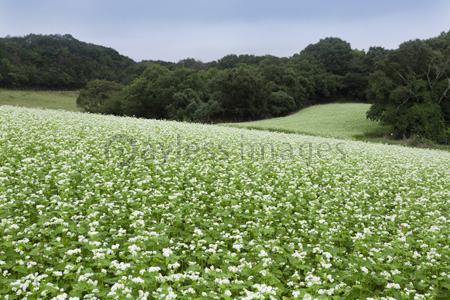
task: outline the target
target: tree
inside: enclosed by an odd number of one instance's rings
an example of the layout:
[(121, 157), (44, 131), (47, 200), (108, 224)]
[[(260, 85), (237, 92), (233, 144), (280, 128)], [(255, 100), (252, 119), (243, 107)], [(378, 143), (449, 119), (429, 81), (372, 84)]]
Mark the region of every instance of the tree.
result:
[(170, 71), (165, 67), (156, 64), (147, 68), (140, 77), (135, 80), (128, 86), (124, 90), (124, 97), (123, 106), (125, 115), (147, 118), (166, 118), (166, 107), (169, 103), (160, 98), (161, 88), (160, 80), (166, 76)]
[(114, 94), (122, 90), (123, 86), (117, 83), (105, 80), (101, 80), (97, 79), (90, 82), (86, 87), (87, 88), (81, 90), (79, 95), (76, 101), (78, 106), (84, 109), (85, 111), (94, 113), (105, 112), (105, 104), (107, 107), (106, 111), (109, 112), (113, 110), (115, 114), (120, 113), (120, 111), (117, 107), (113, 109), (112, 103), (106, 103), (111, 100), (113, 95)]
[[(155, 64), (145, 70), (144, 73), (125, 89), (124, 112), (128, 115), (133, 115), (138, 117), (162, 119), (167, 118), (181, 119), (190, 117), (182, 115), (186, 113), (183, 102), (187, 98), (191, 100), (195, 98), (202, 99), (206, 89), (205, 74), (203, 71), (197, 71), (193, 69), (185, 68), (178, 68), (171, 71), (165, 67)], [(183, 111), (177, 112), (181, 107)], [(196, 96), (193, 98), (194, 92)]]
[(196, 110), (193, 115), (193, 120), (195, 121), (212, 123), (216, 122), (221, 119), (224, 114), (224, 110), (221, 105), (218, 101), (213, 99), (210, 99), (206, 102), (201, 102)]
[[(377, 63), (375, 72), (369, 76), (368, 100), (373, 103), (367, 115), (370, 119), (379, 121), (383, 124), (392, 126), (396, 135), (405, 137), (417, 135), (443, 143), (447, 129), (450, 125), (450, 120), (447, 109), (450, 98), (450, 53), (446, 52), (445, 44), (437, 43), (433, 39), (428, 41), (414, 40), (401, 44), (399, 49), (388, 53), (385, 58)], [(441, 45), (433, 49), (432, 45)]]
[(222, 71), (212, 80), (210, 86), (211, 98), (219, 103), (223, 110), (223, 114), (222, 118), (232, 121), (238, 121), (258, 119), (267, 115), (266, 106), (268, 92), (265, 88), (262, 79), (256, 74), (255, 70), (244, 66), (239, 67)]
[(72, 90), (85, 87), (87, 83), (95, 79), (103, 79), (127, 84), (143, 71), (134, 61), (129, 58), (122, 56), (115, 50), (78, 41), (70, 35), (37, 35), (31, 34), (23, 37), (0, 38), (0, 73), (2, 77), (0, 87), (11, 88), (56, 89)]
[[(273, 57), (275, 56), (267, 56), (258, 64), (258, 73), (267, 84), (268, 91), (273, 93), (282, 92), (294, 100), (294, 106), (291, 107), (290, 101), (286, 102), (288, 105), (287, 110), (282, 110), (287, 113), (292, 111), (297, 107), (299, 107), (305, 103), (308, 99), (307, 87), (309, 83), (299, 74), (294, 69), (289, 63), (288, 59)], [(280, 94), (276, 96), (272, 95), (272, 100), (274, 97), (278, 98)], [(279, 116), (279, 113), (275, 114)]]
[(327, 37), (329, 38), (321, 39), (318, 43), (309, 45), (299, 54), (314, 59), (323, 64), (326, 71), (336, 75), (345, 76), (349, 69), (349, 65), (352, 58), (352, 49), (349, 43), (342, 40), (343, 39), (332, 37)]
[(13, 85), (13, 81), (10, 74), (13, 72), (14, 68), (13, 64), (12, 64), (8, 58), (4, 57), (0, 60), (0, 76), (1, 74), (0, 82), (0, 86), (3, 87), (12, 87)]
[(222, 58), (218, 60), (217, 65), (218, 68), (223, 70), (224, 69), (231, 69), (235, 67), (236, 67), (239, 62), (239, 59), (237, 55), (231, 54), (229, 55), (227, 55)]
[(192, 121), (194, 118), (194, 114), (199, 107), (201, 102), (200, 98), (196, 92), (190, 88), (185, 89), (185, 90), (178, 92), (173, 95), (173, 101), (167, 106), (168, 116), (171, 119), (185, 121)]
[(300, 81), (303, 88), (304, 98), (308, 101), (301, 101), (304, 103), (306, 102), (310, 104), (331, 102), (339, 98), (338, 89), (339, 80), (343, 76), (336, 75), (327, 71), (323, 63), (317, 60), (308, 54), (300, 53), (292, 58), (289, 64), (297, 75), (298, 80)]
[(285, 115), (291, 112), (295, 109), (296, 106), (294, 98), (285, 92), (281, 91), (276, 91), (278, 92), (273, 92), (269, 95), (267, 103), (268, 109), (271, 115), (277, 117)]
[(351, 100), (366, 101), (366, 92), (368, 85), (368, 79), (369, 75), (372, 71), (369, 60), (368, 60), (364, 51), (356, 50), (352, 50), (352, 58), (348, 65), (348, 72), (340, 80), (338, 84), (338, 93), (343, 98), (347, 100)]
[(250, 66), (257, 66), (260, 61), (264, 59), (264, 57), (252, 55), (240, 55), (238, 56), (234, 54), (230, 54), (225, 56), (217, 61), (208, 63), (209, 68), (217, 68), (221, 70), (236, 68), (239, 64)]
[(208, 69), (207, 65), (202, 62), (203, 61), (196, 60), (192, 58), (188, 58), (186, 59), (181, 60), (177, 63), (177, 67), (194, 69), (195, 70), (199, 71), (202, 70), (206, 70)]

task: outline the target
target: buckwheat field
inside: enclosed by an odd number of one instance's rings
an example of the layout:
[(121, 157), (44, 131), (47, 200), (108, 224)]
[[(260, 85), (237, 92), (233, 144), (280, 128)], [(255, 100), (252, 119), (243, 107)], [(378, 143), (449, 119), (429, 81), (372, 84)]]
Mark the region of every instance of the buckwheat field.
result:
[(440, 151), (214, 126), (0, 106), (0, 292), (2, 299), (377, 299), (450, 299), (450, 153)]

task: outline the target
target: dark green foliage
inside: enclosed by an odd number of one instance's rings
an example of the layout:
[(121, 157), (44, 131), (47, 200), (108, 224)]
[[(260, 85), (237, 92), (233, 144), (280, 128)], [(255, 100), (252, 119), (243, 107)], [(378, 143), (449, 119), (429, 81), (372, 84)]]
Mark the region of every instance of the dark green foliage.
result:
[(255, 66), (262, 60), (265, 58), (263, 57), (259, 57), (252, 55), (239, 55), (239, 56), (232, 54), (228, 55), (227, 55), (215, 62), (208, 63), (209, 67), (212, 68), (217, 68), (222, 70), (227, 69), (231, 69), (236, 67), (240, 64)]
[(188, 88), (180, 92), (175, 93), (172, 98), (173, 98), (172, 103), (167, 106), (168, 116), (170, 119), (188, 121), (192, 121), (194, 117), (194, 114), (198, 109), (201, 102), (200, 98), (196, 92), (192, 88)]
[(207, 102), (202, 102), (198, 107), (193, 116), (193, 120), (203, 122), (213, 123), (220, 119), (223, 114), (224, 114), (224, 110), (219, 102), (215, 100), (211, 99)]
[(264, 84), (261, 77), (256, 74), (255, 70), (249, 67), (242, 67), (227, 69), (221, 72), (211, 81), (210, 90), (212, 91), (211, 98), (219, 103), (224, 111), (221, 119), (230, 121), (253, 120), (266, 116), (266, 110), (267, 92), (264, 87)]
[[(268, 55), (260, 57), (251, 55), (228, 55), (217, 61), (204, 64), (203, 62), (190, 58), (182, 60), (175, 64), (158, 61), (142, 61), (139, 65), (148, 67), (139, 77), (123, 90), (122, 98), (114, 107), (119, 108), (125, 115), (149, 118), (169, 119), (190, 121), (211, 122), (227, 121), (238, 122), (286, 115), (303, 106), (318, 103), (326, 103), (341, 99), (350, 98), (354, 100), (364, 101), (369, 74), (373, 71), (375, 63), (384, 56), (383, 48), (371, 48), (370, 56), (363, 51), (351, 49), (350, 44), (337, 38), (328, 38), (316, 44), (308, 46), (305, 50), (291, 58), (280, 58)], [(104, 103), (110, 106), (115, 102), (109, 101)]]
[(259, 73), (267, 84), (267, 87), (270, 92), (283, 92), (295, 101), (293, 106), (286, 107), (287, 111), (285, 112), (290, 112), (294, 109), (306, 103), (310, 95), (308, 94), (307, 90), (310, 89), (308, 80), (296, 72), (288, 59), (284, 58), (279, 58), (272, 56), (266, 56), (259, 64)]
[[(182, 99), (188, 98), (192, 100), (197, 97), (199, 102), (206, 88), (205, 74), (196, 70), (187, 68), (177, 68), (172, 71), (158, 64), (155, 64), (145, 70), (143, 74), (124, 90), (125, 94), (123, 109), (126, 115), (148, 118), (171, 118), (178, 119), (178, 116), (183, 116), (186, 112), (186, 107), (182, 107), (183, 103)], [(179, 120), (189, 120), (193, 117), (187, 115)], [(193, 110), (191, 106), (187, 111)], [(196, 96), (192, 97), (194, 91)]]
[(143, 74), (130, 85), (124, 89), (125, 96), (123, 106), (125, 115), (148, 118), (166, 118), (166, 106), (170, 103), (165, 103), (165, 99), (161, 99), (160, 95), (162, 92), (160, 80), (170, 72), (168, 69), (159, 65), (154, 65), (146, 69)]
[(122, 90), (123, 86), (115, 82), (105, 80), (101, 80), (97, 79), (89, 83), (85, 89), (81, 90), (79, 95), (77, 99), (77, 106), (82, 107), (86, 112), (101, 113), (120, 114), (121, 112), (119, 99), (113, 96)]
[(29, 35), (22, 37), (0, 38), (0, 88), (11, 88), (56, 89), (71, 90), (83, 87), (90, 81), (97, 79), (104, 79), (129, 84), (143, 69), (132, 60), (121, 55), (113, 49), (81, 42), (69, 35)]
[(291, 112), (295, 109), (295, 102), (294, 98), (290, 96), (290, 95), (283, 91), (276, 91), (278, 92), (273, 92), (269, 95), (267, 106), (268, 104), (269, 113), (273, 116), (282, 116), (287, 114)]
[(290, 64), (296, 73), (300, 75), (299, 80), (303, 82), (302, 87), (304, 88), (306, 97), (309, 103), (320, 103), (329, 102), (336, 98), (332, 86), (328, 84), (330, 78), (332, 74), (326, 72), (324, 66), (319, 62), (301, 55), (296, 55), (291, 60)]
[(438, 142), (444, 142), (448, 136), (450, 125), (450, 116), (449, 112), (450, 92), (450, 44), (449, 33), (427, 40), (414, 40), (401, 44), (398, 50), (388, 52), (384, 59), (378, 60), (375, 72), (369, 76), (368, 100), (373, 104), (368, 113), (369, 119), (378, 120), (383, 124), (392, 126), (395, 134), (400, 137), (410, 137), (414, 135), (422, 137)]
[(308, 57), (313, 60), (316, 60), (321, 63), (325, 67), (325, 71), (336, 75), (345, 76), (349, 70), (351, 59), (352, 61), (352, 50), (350, 44), (338, 38), (329, 37), (321, 40), (318, 43), (307, 46), (301, 53), (302, 56)]
[(188, 59), (180, 60), (176, 65), (177, 67), (194, 69), (195, 70), (199, 71), (202, 70), (206, 70), (208, 69), (207, 65), (202, 62), (203, 61), (196, 60), (192, 58), (186, 58)]
[(293, 64), (298, 71), (308, 79), (311, 85), (310, 99), (315, 103), (325, 103), (343, 99), (349, 100), (364, 101), (366, 98), (367, 83), (369, 75), (373, 70), (375, 61), (384, 55), (383, 48), (371, 48), (368, 53), (358, 50), (352, 50), (350, 44), (338, 38), (326, 38), (305, 48), (300, 54), (293, 57)]
[(430, 102), (426, 102), (421, 104), (414, 104), (410, 109), (407, 115), (409, 119), (408, 122), (411, 126), (410, 132), (421, 137), (424, 137), (431, 140), (439, 142), (445, 142), (445, 123), (442, 117), (440, 106), (434, 103)]

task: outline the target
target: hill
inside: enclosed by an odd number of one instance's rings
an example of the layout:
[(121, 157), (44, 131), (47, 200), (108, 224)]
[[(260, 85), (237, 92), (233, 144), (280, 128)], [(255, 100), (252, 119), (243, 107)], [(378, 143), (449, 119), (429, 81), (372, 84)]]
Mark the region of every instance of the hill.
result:
[(82, 42), (69, 35), (39, 35), (32, 34), (22, 37), (12, 37), (0, 38), (0, 88), (29, 89), (77, 89), (85, 86), (87, 82), (97, 79), (103, 79), (125, 83), (130, 83), (145, 67), (138, 64), (131, 59), (120, 54), (114, 49)]
[(371, 121), (366, 118), (366, 112), (370, 109), (370, 104), (356, 103), (343, 103), (341, 104), (331, 104), (315, 105), (304, 109), (294, 114), (284, 117), (250, 122), (238, 123), (227, 123), (221, 125), (252, 129), (257, 129), (295, 133), (314, 135), (318, 136), (351, 139), (374, 134), (379, 134), (383, 132), (383, 127), (376, 122)]

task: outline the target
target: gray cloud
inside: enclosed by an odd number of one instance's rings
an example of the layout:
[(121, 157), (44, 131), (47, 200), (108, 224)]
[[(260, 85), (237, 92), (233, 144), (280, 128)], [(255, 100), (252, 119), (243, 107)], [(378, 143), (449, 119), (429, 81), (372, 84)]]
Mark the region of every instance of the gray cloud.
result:
[(428, 38), (450, 29), (450, 5), (445, 0), (415, 1), (397, 0), (360, 1), (352, 0), (301, 1), (295, 0), (276, 1), (260, 0), (230, 0), (226, 1), (202, 0), (183, 1), (179, 0), (141, 1), (97, 1), (93, 0), (67, 1), (46, 0), (40, 1), (8, 1), (0, 0), (0, 35), (25, 35), (29, 33), (69, 33), (80, 40), (111, 47), (136, 60), (149, 59), (158, 59), (174, 61), (189, 57), (209, 61), (218, 59), (229, 53), (263, 55), (290, 56), (298, 52), (308, 45), (328, 36), (336, 36), (348, 41), (356, 48), (367, 49), (373, 45), (395, 48), (402, 42), (414, 38)]

